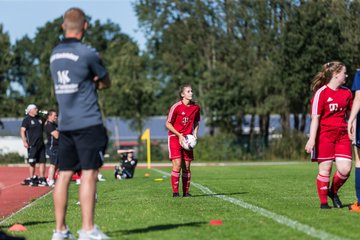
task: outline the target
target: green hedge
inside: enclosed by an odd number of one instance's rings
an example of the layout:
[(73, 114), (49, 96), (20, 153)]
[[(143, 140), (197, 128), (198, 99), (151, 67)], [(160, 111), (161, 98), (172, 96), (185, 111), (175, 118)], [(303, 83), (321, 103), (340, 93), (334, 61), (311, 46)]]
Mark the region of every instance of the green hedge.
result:
[(10, 153), (2, 155), (0, 153), (0, 164), (7, 164), (20, 163), (24, 163), (24, 157), (23, 157), (16, 153)]

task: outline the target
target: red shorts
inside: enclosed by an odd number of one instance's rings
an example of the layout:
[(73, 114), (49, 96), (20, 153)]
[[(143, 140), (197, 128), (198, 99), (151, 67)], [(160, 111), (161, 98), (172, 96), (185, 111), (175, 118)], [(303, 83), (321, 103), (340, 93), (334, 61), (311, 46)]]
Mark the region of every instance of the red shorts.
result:
[(168, 142), (169, 158), (170, 160), (179, 159), (179, 158), (184, 160), (185, 161), (190, 161), (194, 160), (193, 151), (194, 150), (187, 150), (183, 149), (179, 142), (179, 138), (175, 135), (172, 135), (168, 136)]
[(351, 141), (348, 136), (347, 129), (345, 128), (340, 128), (328, 127), (320, 126), (317, 140), (311, 156), (312, 161), (322, 162), (332, 160), (332, 161), (339, 160), (352, 160), (352, 156)]

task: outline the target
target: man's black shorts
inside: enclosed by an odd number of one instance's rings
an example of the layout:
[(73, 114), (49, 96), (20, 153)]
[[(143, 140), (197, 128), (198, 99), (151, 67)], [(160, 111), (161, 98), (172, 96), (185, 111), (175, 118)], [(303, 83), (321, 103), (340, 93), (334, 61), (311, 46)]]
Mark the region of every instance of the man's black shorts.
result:
[(46, 156), (49, 160), (50, 164), (57, 166), (58, 164), (58, 157), (57, 159), (58, 152), (58, 148), (53, 148), (55, 147), (49, 148), (47, 146), (46, 151)]
[(80, 169), (82, 170), (99, 169), (103, 164), (104, 159), (103, 157), (106, 145), (107, 145), (107, 137), (106, 130), (103, 125), (98, 125), (72, 131), (60, 131), (59, 141), (58, 158), (58, 162), (59, 170), (69, 170), (76, 171)]
[(27, 160), (29, 164), (40, 163), (46, 163), (45, 152), (45, 147), (43, 144), (41, 145), (32, 146), (27, 149), (28, 151), (28, 158)]

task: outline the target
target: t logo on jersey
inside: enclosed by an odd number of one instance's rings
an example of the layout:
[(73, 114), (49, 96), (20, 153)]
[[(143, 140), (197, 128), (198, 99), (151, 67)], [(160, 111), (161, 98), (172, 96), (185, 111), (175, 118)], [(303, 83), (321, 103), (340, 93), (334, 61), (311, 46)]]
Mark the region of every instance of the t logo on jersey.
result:
[(184, 126), (188, 123), (189, 119), (188, 117), (184, 117), (182, 121), (182, 122)]
[(338, 110), (338, 104), (336, 103), (332, 103), (334, 104), (329, 104), (329, 108), (331, 112), (333, 112)]
[(70, 82), (70, 79), (68, 75), (69, 74), (69, 70), (65, 70), (61, 71), (57, 71), (58, 81), (60, 84), (64, 85)]

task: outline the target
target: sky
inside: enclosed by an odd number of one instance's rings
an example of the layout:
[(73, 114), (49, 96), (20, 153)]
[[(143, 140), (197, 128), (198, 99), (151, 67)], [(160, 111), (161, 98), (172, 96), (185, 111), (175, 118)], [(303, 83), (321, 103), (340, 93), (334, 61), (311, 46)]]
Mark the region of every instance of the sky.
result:
[(37, 28), (44, 26), (46, 22), (51, 21), (63, 15), (66, 10), (71, 7), (78, 7), (84, 10), (86, 14), (90, 16), (93, 21), (97, 19), (104, 23), (108, 19), (120, 26), (121, 32), (129, 35), (132, 39), (138, 43), (141, 49), (144, 49), (145, 41), (144, 34), (139, 30), (136, 16), (132, 6), (133, 0), (49, 0), (0, 0), (0, 22), (3, 26), (3, 31), (8, 33), (12, 44), (25, 35), (28, 35), (31, 39), (37, 34)]

